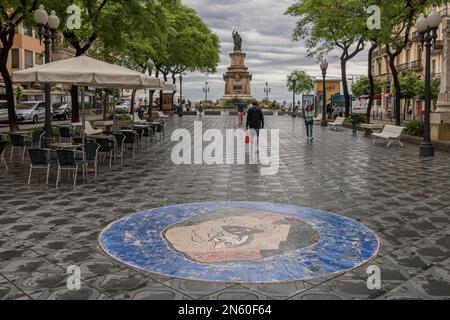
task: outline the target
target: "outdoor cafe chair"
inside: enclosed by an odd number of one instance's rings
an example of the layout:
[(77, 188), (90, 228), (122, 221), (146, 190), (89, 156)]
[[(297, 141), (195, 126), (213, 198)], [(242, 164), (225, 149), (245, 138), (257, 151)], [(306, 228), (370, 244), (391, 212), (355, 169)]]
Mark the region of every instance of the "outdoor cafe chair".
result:
[(118, 151), (120, 153), (121, 161), (121, 165), (123, 165), (123, 158), (125, 149), (125, 144), (126, 136), (125, 136), (122, 134), (117, 133), (114, 135), (115, 139), (115, 145), (116, 155)]
[(72, 140), (72, 136), (70, 128), (66, 127), (60, 127), (59, 130), (59, 134), (60, 134), (59, 138), (59, 142), (62, 142), (63, 138), (66, 141), (71, 142)]
[(56, 188), (58, 188), (61, 174), (61, 170), (67, 170), (74, 171), (74, 188), (76, 187), (77, 177), (79, 167), (83, 168), (83, 174), (85, 167), (85, 162), (83, 159), (77, 158), (77, 154), (82, 157), (84, 156), (83, 151), (75, 150), (59, 149), (56, 150), (58, 158), (58, 171), (57, 175)]
[(93, 142), (88, 142), (84, 147), (85, 152), (86, 170), (87, 170), (89, 164), (93, 162), (94, 166), (95, 178), (97, 178), (98, 168), (98, 153), (101, 146), (97, 143)]
[(49, 182), (50, 169), (52, 164), (57, 164), (58, 161), (51, 158), (50, 154), (53, 150), (46, 149), (30, 148), (28, 150), (31, 162), (29, 175), (28, 182), (30, 186), (31, 182), (32, 173), (33, 169), (47, 169), (46, 182), (47, 186)]
[(4, 160), (4, 155), (6, 152), (7, 141), (3, 140), (0, 140), (0, 159), (4, 164), (5, 165), (7, 172), (9, 169), (7, 165), (5, 158)]
[(14, 149), (18, 149), (21, 148), (22, 150), (22, 161), (24, 160), (27, 146), (26, 139), (27, 138), (23, 135), (19, 134), (10, 134), (11, 146), (11, 151), (10, 160), (12, 163), (14, 154)]
[(45, 131), (42, 129), (37, 129), (32, 132), (31, 142), (31, 146), (27, 146), (29, 147), (42, 148), (42, 142), (45, 136)]
[(132, 147), (132, 155), (134, 158), (136, 147), (139, 142), (139, 136), (137, 132), (131, 130), (129, 131), (123, 131), (121, 132), (125, 138), (123, 141), (123, 145), (124, 145), (126, 149), (127, 145), (128, 145)]
[(106, 157), (106, 155), (109, 155), (109, 166), (111, 169), (115, 149), (116, 141), (113, 139), (104, 139), (96, 138), (98, 139), (94, 139), (99, 146), (98, 154), (99, 152), (100, 156), (103, 155)]

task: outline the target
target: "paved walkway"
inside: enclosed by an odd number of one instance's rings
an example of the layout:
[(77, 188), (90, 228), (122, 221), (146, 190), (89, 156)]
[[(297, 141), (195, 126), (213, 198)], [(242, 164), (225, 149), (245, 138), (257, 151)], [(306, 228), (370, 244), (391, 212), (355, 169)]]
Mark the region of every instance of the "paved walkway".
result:
[[(74, 190), (67, 179), (61, 189), (43, 187), (44, 175), (36, 175), (30, 187), (26, 185), (28, 164), (18, 162), (8, 174), (0, 167), (0, 299), (304, 299), (390, 299), (409, 298), (450, 299), (450, 155), (438, 152), (435, 159), (419, 159), (417, 146), (395, 147), (388, 149), (360, 135), (353, 135), (351, 130), (333, 131), (316, 127), (316, 143), (307, 145), (302, 120), (279, 116), (267, 118), (269, 128), (279, 128), (281, 132), (280, 171), (276, 176), (261, 177), (257, 166), (174, 166), (170, 159), (172, 149), (169, 138), (133, 159), (128, 157), (123, 167), (116, 166), (111, 170), (103, 166), (99, 178)], [(100, 231), (113, 221), (135, 212), (176, 204), (225, 200), (270, 202), (305, 206), (334, 212), (357, 220), (378, 233), (383, 243), (381, 252), (370, 264), (379, 266), (382, 271), (382, 289), (370, 291), (367, 287), (366, 265), (333, 278), (277, 284), (255, 284), (211, 283), (174, 279), (137, 271), (120, 264), (103, 253), (97, 242)], [(82, 290), (70, 292), (66, 286), (68, 265), (79, 265), (82, 272)], [(203, 117), (204, 128), (237, 128), (236, 117)], [(168, 138), (173, 128), (184, 127), (192, 131), (195, 117), (175, 117), (168, 122)], [(53, 170), (50, 183), (56, 181)]]

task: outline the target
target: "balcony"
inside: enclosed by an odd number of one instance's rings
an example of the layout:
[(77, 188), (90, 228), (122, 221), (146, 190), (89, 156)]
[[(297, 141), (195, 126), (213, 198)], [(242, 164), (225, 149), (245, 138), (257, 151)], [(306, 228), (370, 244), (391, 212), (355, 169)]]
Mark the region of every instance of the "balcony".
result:
[(404, 63), (397, 66), (397, 71), (400, 72), (408, 70), (418, 71), (422, 71), (423, 70), (423, 66), (421, 61), (417, 60), (410, 63)]
[(444, 41), (442, 40), (436, 40), (435, 45), (433, 47), (433, 52), (439, 52), (443, 50), (444, 46)]
[(374, 51), (373, 56), (374, 58), (382, 56), (386, 54), (387, 53), (387, 49), (385, 47)]

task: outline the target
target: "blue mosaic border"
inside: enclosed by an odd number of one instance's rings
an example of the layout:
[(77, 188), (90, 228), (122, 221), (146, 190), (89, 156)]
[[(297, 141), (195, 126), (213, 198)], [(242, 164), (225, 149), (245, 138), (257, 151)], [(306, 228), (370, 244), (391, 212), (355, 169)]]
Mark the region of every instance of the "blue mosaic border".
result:
[[(351, 270), (371, 260), (380, 250), (380, 240), (374, 232), (354, 220), (328, 212), (298, 206), (266, 203), (242, 202), (214, 202), (163, 207), (131, 215), (109, 225), (100, 235), (99, 242), (104, 251), (112, 257), (132, 267), (152, 273), (176, 278), (215, 282), (250, 283), (277, 283), (318, 278)], [(310, 224), (320, 234), (320, 241), (311, 247), (300, 249), (283, 255), (255, 261), (249, 261), (203, 264), (194, 262), (169, 247), (162, 234), (167, 227), (205, 213), (228, 208), (236, 208), (262, 210), (298, 218)]]

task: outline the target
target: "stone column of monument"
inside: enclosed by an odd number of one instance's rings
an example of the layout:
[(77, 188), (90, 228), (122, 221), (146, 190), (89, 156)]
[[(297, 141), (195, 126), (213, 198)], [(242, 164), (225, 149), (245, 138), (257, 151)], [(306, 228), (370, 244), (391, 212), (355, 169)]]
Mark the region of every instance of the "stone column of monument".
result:
[(443, 51), (443, 60), (441, 66), (441, 88), (437, 104), (437, 108), (435, 112), (431, 114), (431, 138), (433, 141), (446, 140), (450, 140), (450, 55), (450, 18), (444, 16), (443, 21), (444, 48)]

